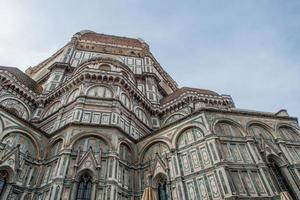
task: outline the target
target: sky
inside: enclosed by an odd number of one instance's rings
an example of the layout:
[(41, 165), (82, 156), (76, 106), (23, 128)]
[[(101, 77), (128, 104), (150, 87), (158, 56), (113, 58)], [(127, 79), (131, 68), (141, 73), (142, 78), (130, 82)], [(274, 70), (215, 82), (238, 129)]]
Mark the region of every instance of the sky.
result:
[(183, 1), (167, 0), (112, 0), (108, 1), (96, 0), (53, 0), (49, 1), (31, 0), (0, 0), (0, 65), (17, 67), (24, 71), (30, 66), (34, 66), (53, 54), (57, 50), (67, 43), (76, 32), (86, 29), (101, 33), (140, 38), (144, 39), (150, 46), (151, 51), (166, 71), (170, 74), (180, 87), (186, 86), (212, 90), (222, 94), (231, 95), (237, 108), (274, 112), (285, 108), (291, 116), (300, 117), (300, 11), (300, 0), (294, 0), (285, 1), (279, 0), (187, 0)]

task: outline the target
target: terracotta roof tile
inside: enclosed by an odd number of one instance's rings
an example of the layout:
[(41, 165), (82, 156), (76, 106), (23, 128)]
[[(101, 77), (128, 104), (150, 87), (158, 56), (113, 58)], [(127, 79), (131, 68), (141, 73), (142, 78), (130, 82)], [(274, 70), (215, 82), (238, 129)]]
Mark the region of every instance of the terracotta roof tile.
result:
[(9, 72), (15, 76), (18, 80), (19, 81), (31, 90), (37, 93), (41, 93), (43, 89), (42, 88), (40, 85), (26, 74), (17, 68), (16, 67), (12, 67), (0, 66), (0, 70), (5, 70)]
[(164, 104), (173, 100), (174, 99), (178, 98), (179, 96), (185, 92), (195, 92), (200, 94), (216, 96), (219, 96), (219, 94), (213, 91), (209, 90), (195, 88), (183, 87), (175, 91), (171, 94), (162, 99), (160, 103), (163, 104)]
[(105, 43), (117, 45), (131, 46), (134, 47), (142, 47), (143, 43), (139, 40), (137, 39), (124, 37), (108, 35), (104, 34), (94, 33), (88, 32), (90, 33), (85, 33), (79, 38), (82, 40), (90, 40)]

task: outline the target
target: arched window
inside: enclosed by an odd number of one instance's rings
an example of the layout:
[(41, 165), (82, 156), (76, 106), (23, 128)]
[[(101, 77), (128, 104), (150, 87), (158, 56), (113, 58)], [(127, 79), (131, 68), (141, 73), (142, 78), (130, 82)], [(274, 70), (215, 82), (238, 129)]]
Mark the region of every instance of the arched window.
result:
[(35, 146), (31, 140), (31, 139), (24, 135), (19, 133), (13, 133), (11, 134), (10, 134), (3, 139), (3, 143), (4, 143), (11, 147), (12, 148), (16, 147), (19, 143), (20, 147), (20, 151), (23, 153), (31, 156), (34, 157), (36, 156), (36, 151)]
[(120, 146), (119, 155), (121, 160), (126, 161), (124, 162), (132, 163), (132, 159), (133, 157), (132, 153), (130, 149), (126, 144), (122, 143)]
[(112, 98), (113, 94), (113, 93), (109, 88), (102, 86), (95, 86), (91, 88), (90, 88), (87, 93), (88, 96), (96, 97), (107, 98)]
[(50, 105), (44, 116), (44, 117), (48, 116), (53, 113), (57, 111), (60, 107), (60, 102), (58, 101)]
[(235, 126), (229, 123), (225, 122), (220, 122), (216, 124), (215, 130), (217, 135), (220, 136), (225, 136), (238, 137), (242, 137), (243, 135), (239, 129)]
[(158, 200), (166, 200), (168, 199), (167, 190), (167, 185), (165, 181), (158, 184)]
[(107, 152), (108, 150), (108, 148), (105, 142), (102, 140), (96, 137), (92, 137), (94, 136), (90, 137), (83, 138), (79, 140), (74, 144), (73, 149), (74, 151), (78, 152), (83, 153), (87, 152), (91, 147), (92, 149), (95, 154), (99, 154), (101, 152)]
[(61, 149), (62, 145), (62, 140), (60, 140), (58, 141), (50, 147), (50, 149), (47, 157), (50, 158), (58, 154)]
[(80, 181), (78, 185), (76, 200), (90, 200), (91, 198), (92, 181), (92, 179), (90, 175), (86, 173), (80, 177)]
[(284, 127), (280, 127), (279, 130), (283, 139), (287, 140), (296, 141), (300, 141), (300, 137), (296, 131), (291, 128), (287, 126), (282, 126)]
[(99, 66), (99, 68), (100, 70), (111, 71), (111, 67), (107, 64), (103, 64)]
[(165, 121), (164, 125), (167, 125), (180, 119), (184, 117), (184, 115), (182, 114), (176, 114), (170, 117)]
[(161, 156), (167, 155), (166, 154), (169, 150), (168, 146), (164, 143), (160, 142), (158, 142), (154, 144), (148, 148), (143, 157), (143, 163), (150, 161), (154, 159), (155, 159), (156, 154), (160, 155)]
[(130, 109), (130, 101), (127, 95), (123, 93), (122, 93), (120, 97), (120, 100), (125, 107), (129, 109)]
[(264, 139), (269, 140), (273, 140), (273, 136), (264, 128), (260, 126), (256, 125), (251, 125), (249, 129), (250, 129), (250, 133), (257, 139), (263, 138)]
[(8, 175), (7, 171), (0, 171), (0, 198), (3, 192), (4, 192), (8, 177)]
[(192, 128), (187, 129), (183, 132), (182, 132), (178, 139), (177, 145), (179, 146), (177, 147), (183, 147), (194, 142), (202, 139), (204, 135), (201, 129), (194, 127)]
[(67, 100), (67, 104), (75, 100), (76, 98), (77, 97), (78, 97), (80, 93), (79, 90), (80, 89), (76, 89), (72, 91), (69, 96)]
[(0, 102), (0, 106), (1, 105), (7, 109), (12, 111), (13, 113), (22, 118), (26, 120), (29, 118), (29, 111), (24, 105), (24, 104), (19, 101), (14, 99), (8, 98), (9, 99), (4, 99), (4, 100)]
[(139, 108), (138, 107), (135, 111), (136, 116), (144, 123), (147, 125), (149, 125), (149, 122), (146, 115), (143, 110), (142, 110)]

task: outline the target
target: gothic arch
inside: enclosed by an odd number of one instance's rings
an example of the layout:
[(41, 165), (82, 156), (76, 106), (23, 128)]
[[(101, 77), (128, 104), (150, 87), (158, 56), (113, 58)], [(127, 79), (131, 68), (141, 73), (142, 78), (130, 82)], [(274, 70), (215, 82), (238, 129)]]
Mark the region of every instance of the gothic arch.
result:
[(247, 136), (247, 132), (246, 131), (243, 127), (242, 125), (235, 121), (231, 119), (227, 118), (219, 118), (215, 120), (214, 121), (212, 125), (212, 129), (214, 134), (217, 135), (219, 134), (216, 134), (216, 127), (218, 123), (225, 123), (233, 126), (238, 129), (241, 133), (243, 137)]
[(195, 123), (192, 123), (185, 125), (178, 129), (174, 135), (173, 134), (172, 141), (172, 147), (174, 150), (177, 146), (177, 142), (182, 133), (186, 130), (190, 128), (199, 128), (203, 133), (203, 137), (204, 139), (207, 134), (207, 130), (206, 128), (203, 124)]
[(152, 184), (154, 188), (157, 188), (160, 180), (163, 180), (168, 181), (168, 176), (167, 174), (163, 172), (160, 172), (156, 174), (152, 179)]
[[(46, 158), (52, 158), (49, 156), (57, 156), (55, 155), (51, 155), (53, 152), (53, 150), (59, 151), (57, 152), (58, 154), (60, 150), (61, 152), (62, 146), (63, 148), (64, 141), (60, 136), (59, 138), (55, 138), (55, 140), (51, 141), (48, 145), (48, 150), (46, 156)], [(56, 144), (57, 145), (59, 144), (60, 141), (61, 143), (60, 149), (54, 149)], [(59, 147), (55, 147), (57, 148)]]
[(36, 149), (36, 153), (35, 157), (39, 159), (41, 155), (41, 151), (39, 150), (41, 150), (40, 146), (35, 137), (28, 133), (28, 132), (21, 129), (12, 129), (14, 130), (9, 129), (5, 131), (4, 130), (1, 136), (0, 137), (0, 141), (3, 141), (4, 138), (9, 137), (9, 135), (14, 134), (19, 134), (23, 135), (29, 139), (32, 143), (33, 144), (35, 149)]
[(298, 141), (297, 139), (297, 142), (300, 142), (300, 130), (299, 128), (294, 126), (290, 124), (285, 123), (281, 123), (277, 125), (276, 128), (276, 132), (280, 137), (280, 138), (284, 139), (283, 136), (283, 135), (280, 130), (280, 128), (284, 128), (285, 127), (289, 128), (294, 132), (297, 137)]
[(76, 173), (76, 175), (75, 179), (78, 183), (82, 175), (87, 174), (89, 174), (92, 178), (92, 180), (93, 182), (97, 180), (97, 177), (95, 172), (88, 168), (84, 168), (80, 170)]
[(169, 120), (175, 117), (176, 116), (180, 116), (180, 118), (175, 119), (175, 121), (172, 121), (174, 122), (182, 118), (186, 115), (185, 113), (181, 112), (177, 112), (168, 117), (163, 121), (162, 125), (165, 126), (171, 123), (173, 123), (168, 121), (171, 121)]
[[(61, 107), (62, 106), (59, 100), (56, 101), (47, 106), (43, 114), (43, 116), (44, 118), (59, 110)], [(55, 109), (54, 106), (55, 106), (57, 105), (57, 106)]]
[(61, 140), (63, 145), (65, 144), (65, 138), (62, 136), (58, 136), (60, 137), (55, 137), (49, 140), (49, 145), (47, 146), (52, 146), (53, 145), (60, 140)]
[(80, 91), (79, 88), (76, 88), (74, 89), (68, 94), (66, 99), (65, 104), (68, 104), (73, 101), (80, 95)]
[(257, 126), (262, 128), (266, 130), (269, 135), (270, 133), (270, 136), (274, 139), (276, 139), (278, 137), (275, 133), (274, 135), (275, 132), (273, 128), (266, 124), (262, 122), (255, 120), (251, 121), (246, 124), (247, 135), (252, 136), (250, 132), (252, 130), (250, 130), (252, 126)]
[[(26, 119), (24, 120), (28, 120), (30, 118), (31, 114), (30, 110), (26, 104), (18, 99), (10, 96), (3, 96), (0, 100), (0, 104), (1, 106), (4, 101), (8, 101), (11, 100), (16, 102), (20, 104), (22, 104), (20, 105), (24, 108), (22, 109), (25, 109), (27, 115), (26, 118), (25, 118), (21, 116), (20, 117), (18, 113), (15, 114), (17, 115), (21, 118)], [(6, 108), (6, 109), (10, 110), (9, 109), (8, 107), (4, 105)]]
[[(95, 137), (100, 139), (103, 140), (110, 150), (114, 150), (116, 149), (107, 137), (100, 133), (90, 132), (79, 132), (81, 133), (77, 133), (77, 135), (72, 138), (69, 145), (67, 145), (71, 147), (71, 149), (73, 148), (75, 143), (80, 140), (88, 137)], [(82, 134), (83, 133), (85, 134)]]
[(162, 144), (166, 145), (169, 151), (171, 150), (171, 143), (169, 141), (161, 139), (157, 139), (153, 140), (149, 143), (145, 145), (144, 146), (141, 150), (140, 152), (141, 152), (139, 159), (139, 163), (142, 162), (142, 161), (144, 157), (146, 152), (154, 145), (158, 143), (162, 143)]
[[(135, 106), (134, 111), (134, 113), (138, 119), (144, 123), (149, 126), (151, 126), (151, 121), (149, 120), (150, 118), (148, 114), (149, 113), (146, 113), (144, 109), (138, 106)], [(143, 115), (144, 115), (143, 119), (142, 120), (140, 115), (139, 117), (137, 111), (140, 110), (142, 114)]]
[(123, 144), (127, 146), (135, 157), (136, 154), (133, 148), (132, 147), (132, 146), (128, 141), (122, 140), (118, 143), (117, 148), (117, 152), (121, 151), (120, 150), (121, 145)]
[[(130, 95), (127, 94), (127, 92), (122, 91), (119, 96), (119, 99), (120, 101), (127, 109), (132, 110), (132, 107), (133, 103), (131, 97), (130, 99)], [(124, 96), (128, 99), (128, 105), (125, 104), (127, 103), (122, 101), (125, 101), (121, 98)]]
[[(125, 141), (121, 141), (118, 145), (118, 151), (117, 151), (119, 155), (119, 159), (125, 161), (129, 163), (133, 163), (136, 159), (136, 155), (134, 151), (130, 145), (126, 142)], [(126, 156), (124, 157), (126, 158), (123, 158), (121, 157), (125, 155), (121, 155), (121, 149), (122, 145), (126, 146), (124, 147), (127, 148), (129, 152), (127, 153), (131, 154), (131, 157), (129, 158)], [(126, 153), (124, 154), (126, 155)]]

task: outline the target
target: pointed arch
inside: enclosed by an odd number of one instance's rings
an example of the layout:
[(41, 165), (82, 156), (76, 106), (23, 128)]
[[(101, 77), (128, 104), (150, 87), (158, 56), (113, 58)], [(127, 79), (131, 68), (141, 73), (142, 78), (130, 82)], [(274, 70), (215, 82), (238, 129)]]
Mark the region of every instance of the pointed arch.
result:
[(186, 124), (179, 128), (178, 129), (174, 135), (172, 137), (172, 148), (174, 148), (175, 149), (177, 145), (178, 138), (180, 137), (181, 133), (182, 133), (186, 130), (193, 127), (201, 129), (201, 130), (203, 133), (203, 137), (204, 137), (209, 134), (209, 132), (205, 126), (204, 124), (196, 122), (193, 122)]
[(255, 121), (253, 121), (247, 124), (247, 126), (248, 134), (255, 137), (256, 139), (260, 139), (260, 137), (267, 140), (272, 140), (276, 139), (276, 135), (275, 137), (272, 133), (272, 128), (263, 123)]
[(125, 162), (132, 163), (134, 160), (134, 152), (132, 148), (124, 141), (122, 141), (119, 145), (118, 149), (120, 161), (121, 160)]
[(162, 122), (163, 126), (165, 126), (178, 120), (184, 117), (185, 115), (184, 113), (178, 112), (179, 113), (175, 113), (170, 116), (164, 120), (163, 124)]
[(183, 130), (177, 135), (176, 144), (176, 148), (178, 148), (186, 146), (193, 143), (204, 139), (204, 131), (200, 128), (196, 126), (190, 126), (188, 127), (187, 127)]
[(47, 158), (50, 158), (55, 156), (58, 155), (62, 148), (63, 144), (63, 139), (61, 138), (59, 138), (49, 144), (49, 146), (47, 154)]
[(1, 105), (14, 114), (26, 120), (28, 120), (31, 114), (30, 110), (27, 105), (23, 102), (15, 98), (8, 96), (9, 97), (5, 97), (1, 98), (0, 102), (0, 106)]
[(26, 154), (28, 153), (34, 158), (40, 158), (40, 147), (35, 138), (26, 132), (25, 131), (17, 129), (5, 134), (1, 137), (1, 141), (6, 144), (12, 147), (14, 147), (20, 144), (20, 150), (21, 152)]
[(68, 104), (75, 100), (80, 94), (80, 92), (78, 88), (75, 89), (71, 92), (70, 93), (68, 96), (66, 103), (67, 104)]
[(60, 101), (56, 101), (54, 102), (48, 106), (47, 105), (47, 109), (45, 111), (43, 116), (44, 118), (59, 110), (59, 109), (61, 106), (61, 105)]
[(79, 152), (82, 154), (88, 152), (91, 147), (93, 151), (93, 153), (98, 154), (102, 153), (102, 152), (106, 153), (107, 152), (111, 149), (109, 144), (105, 138), (100, 136), (97, 134), (89, 134), (79, 137), (75, 138), (71, 143), (72, 151)]
[(122, 92), (120, 95), (120, 100), (125, 107), (130, 110), (131, 108), (131, 104), (132, 104), (130, 99), (126, 93)]
[(140, 162), (144, 162), (143, 163), (150, 161), (154, 159), (156, 154), (158, 154), (162, 156), (169, 152), (170, 152), (170, 144), (163, 140), (158, 140), (160, 139), (152, 141), (150, 144), (149, 144), (144, 147), (141, 152)]
[(282, 138), (286, 140), (299, 142), (300, 140), (300, 136), (298, 130), (292, 126), (288, 124), (282, 124), (278, 126), (277, 130), (279, 133), (281, 137)]
[(218, 119), (214, 122), (213, 127), (213, 131), (216, 135), (221, 136), (238, 137), (242, 137), (246, 136), (245, 132), (240, 124), (230, 119), (222, 118), (223, 119)]

